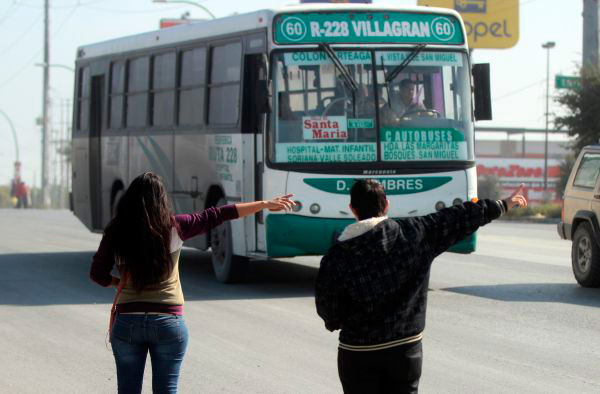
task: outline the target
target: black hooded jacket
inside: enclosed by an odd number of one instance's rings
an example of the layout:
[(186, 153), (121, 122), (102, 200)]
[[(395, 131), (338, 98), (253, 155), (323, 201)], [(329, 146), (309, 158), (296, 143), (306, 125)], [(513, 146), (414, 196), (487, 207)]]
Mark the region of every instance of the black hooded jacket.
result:
[(435, 257), (482, 226), (499, 217), (507, 209), (503, 201), (481, 200), (476, 203), (469, 202), (444, 209), (430, 215), (395, 220), (385, 219), (363, 234), (334, 244), (322, 259), (316, 283), (316, 307), (328, 330), (333, 331), (341, 328), (340, 339), (341, 344), (355, 346), (368, 346), (392, 342), (418, 335), (424, 330), (425, 324), (427, 293), (431, 263)]

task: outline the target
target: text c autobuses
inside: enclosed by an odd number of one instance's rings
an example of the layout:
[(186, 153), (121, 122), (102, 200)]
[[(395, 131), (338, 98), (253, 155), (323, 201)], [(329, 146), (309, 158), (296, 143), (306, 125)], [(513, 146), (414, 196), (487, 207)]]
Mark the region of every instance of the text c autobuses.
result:
[[(263, 199), (293, 192), (299, 204), (293, 213), (267, 212), (224, 224), (209, 235), (192, 239), (189, 245), (204, 249), (211, 246), (217, 279), (228, 282), (241, 276), (248, 257), (275, 257), (323, 254), (353, 218), (348, 208), (350, 187), (357, 178), (376, 178), (385, 186), (390, 202), (389, 217), (419, 216), (476, 196), (476, 178), (473, 142), (474, 118), (489, 119), (489, 74), (485, 65), (471, 68), (463, 24), (458, 13), (447, 9), (338, 4), (293, 6), (278, 10), (266, 10), (180, 26), (80, 47), (77, 53), (73, 142), (73, 210), (87, 227), (98, 232), (107, 224), (125, 187), (138, 174), (150, 170), (163, 176), (176, 212), (188, 212), (224, 204)], [(476, 243), (472, 237), (456, 247), (458, 251), (471, 252)], [(473, 108), (472, 79), (475, 83), (475, 112)]]

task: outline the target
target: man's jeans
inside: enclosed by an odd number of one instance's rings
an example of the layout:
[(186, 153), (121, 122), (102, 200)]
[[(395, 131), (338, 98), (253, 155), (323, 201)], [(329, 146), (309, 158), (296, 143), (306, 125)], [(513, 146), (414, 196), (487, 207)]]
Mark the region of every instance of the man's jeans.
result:
[(182, 316), (146, 314), (119, 314), (116, 318), (112, 332), (112, 348), (116, 363), (118, 383), (118, 393), (140, 393), (142, 389), (142, 383), (147, 353), (150, 352), (152, 368), (152, 385), (154, 393), (176, 393), (180, 367), (185, 353), (188, 341), (188, 331)]

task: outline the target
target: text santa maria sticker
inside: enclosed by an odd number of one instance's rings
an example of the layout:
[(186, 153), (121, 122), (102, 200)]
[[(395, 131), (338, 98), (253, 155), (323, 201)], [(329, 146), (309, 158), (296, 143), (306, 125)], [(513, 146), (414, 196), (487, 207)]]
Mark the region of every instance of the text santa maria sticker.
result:
[(278, 44), (332, 43), (417, 43), (457, 45), (464, 44), (464, 35), (459, 21), (454, 15), (421, 13), (393, 12), (377, 11), (379, 12), (361, 12), (293, 13), (278, 15), (274, 20), (274, 41)]
[(347, 118), (343, 116), (338, 116), (320, 117), (303, 117), (303, 136), (304, 140), (346, 140), (348, 137)]
[(463, 133), (455, 129), (449, 128), (422, 129), (410, 128), (383, 128), (381, 131), (381, 149), (383, 161), (437, 161), (460, 160), (468, 160), (467, 144)]

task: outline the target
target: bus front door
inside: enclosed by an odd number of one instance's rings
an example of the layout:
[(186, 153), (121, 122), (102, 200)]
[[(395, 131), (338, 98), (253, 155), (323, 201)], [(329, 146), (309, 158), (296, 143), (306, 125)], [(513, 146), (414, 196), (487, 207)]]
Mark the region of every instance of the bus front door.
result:
[[(259, 45), (250, 50), (248, 44), (244, 58), (244, 69), (242, 125), (243, 138), (245, 142), (244, 155), (248, 162), (252, 162), (253, 166), (244, 166), (244, 190), (248, 196), (253, 195), (253, 200), (261, 200), (265, 197), (263, 192), (264, 182), (264, 161), (263, 148), (266, 125), (266, 110), (260, 97), (262, 83), (267, 80), (267, 58), (264, 52), (264, 44), (266, 37), (262, 34), (245, 38), (249, 42), (262, 42), (263, 46)], [(244, 225), (244, 231), (246, 239), (246, 249), (249, 254), (259, 256), (265, 253), (264, 231), (264, 217), (262, 211), (251, 218), (246, 218)]]

